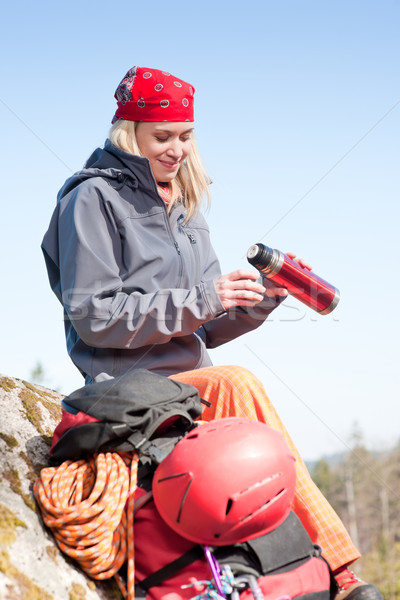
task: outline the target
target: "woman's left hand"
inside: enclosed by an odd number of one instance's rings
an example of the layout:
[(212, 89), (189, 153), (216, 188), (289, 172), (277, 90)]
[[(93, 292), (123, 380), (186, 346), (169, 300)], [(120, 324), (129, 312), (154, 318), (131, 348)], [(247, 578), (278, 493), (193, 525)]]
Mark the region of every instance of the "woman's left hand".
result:
[(300, 258), (296, 258), (296, 254), (291, 252), (288, 252), (286, 253), (289, 258), (296, 261), (301, 267), (310, 271), (312, 270), (312, 267), (306, 262), (302, 259)]

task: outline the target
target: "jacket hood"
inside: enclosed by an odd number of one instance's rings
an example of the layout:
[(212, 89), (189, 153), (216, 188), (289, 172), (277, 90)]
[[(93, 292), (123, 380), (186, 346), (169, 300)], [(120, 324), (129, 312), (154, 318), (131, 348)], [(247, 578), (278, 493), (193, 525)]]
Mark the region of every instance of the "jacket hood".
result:
[(152, 188), (156, 184), (152, 174), (149, 160), (147, 158), (134, 155), (119, 149), (112, 145), (109, 139), (107, 139), (103, 148), (97, 148), (90, 156), (85, 163), (84, 168), (77, 172), (67, 179), (58, 193), (57, 198), (58, 202), (79, 185), (89, 179), (96, 177), (100, 177), (112, 180), (116, 180), (121, 183), (124, 182), (134, 188), (138, 187), (139, 183), (144, 187), (149, 187), (149, 182)]
[(59, 249), (58, 222), (62, 201), (66, 196), (80, 185), (94, 178), (101, 178), (108, 181), (116, 188), (126, 185), (134, 189), (140, 186), (144, 190), (150, 191), (157, 194), (157, 187), (151, 170), (150, 163), (147, 158), (133, 155), (117, 148), (107, 139), (103, 148), (97, 148), (91, 155), (86, 162), (83, 169), (77, 172), (67, 179), (57, 195), (57, 205), (55, 209), (48, 229), (43, 238), (42, 245), (48, 271), (51, 287), (61, 301), (61, 293), (59, 263)]

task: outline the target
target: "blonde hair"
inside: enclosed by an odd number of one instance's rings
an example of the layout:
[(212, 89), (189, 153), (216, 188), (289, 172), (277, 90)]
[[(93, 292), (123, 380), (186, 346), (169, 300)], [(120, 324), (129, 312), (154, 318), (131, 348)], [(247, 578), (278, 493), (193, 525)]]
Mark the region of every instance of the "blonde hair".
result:
[[(185, 221), (189, 221), (200, 209), (203, 197), (206, 196), (208, 205), (210, 200), (209, 189), (210, 180), (205, 171), (194, 137), (192, 137), (191, 149), (187, 157), (184, 162), (180, 167), (176, 176), (168, 185), (170, 194), (170, 200), (167, 205), (168, 212), (176, 202), (182, 201), (186, 208), (186, 214)], [(136, 127), (138, 122), (122, 119), (118, 119), (111, 128), (109, 134), (109, 139), (113, 145), (122, 150), (138, 156), (142, 156), (136, 138)], [(161, 186), (158, 186), (160, 195), (164, 195)]]

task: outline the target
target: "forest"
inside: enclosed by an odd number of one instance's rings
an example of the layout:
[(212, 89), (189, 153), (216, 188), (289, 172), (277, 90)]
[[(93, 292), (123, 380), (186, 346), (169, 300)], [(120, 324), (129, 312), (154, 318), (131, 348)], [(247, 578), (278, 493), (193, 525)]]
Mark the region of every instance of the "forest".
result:
[(400, 600), (400, 443), (395, 447), (384, 452), (373, 452), (367, 449), (360, 433), (354, 433), (351, 448), (347, 453), (335, 459), (320, 459), (309, 468), (312, 478), (330, 502), (345, 524), (353, 540), (362, 554), (362, 558), (354, 564), (354, 571), (361, 579), (378, 586), (385, 600)]

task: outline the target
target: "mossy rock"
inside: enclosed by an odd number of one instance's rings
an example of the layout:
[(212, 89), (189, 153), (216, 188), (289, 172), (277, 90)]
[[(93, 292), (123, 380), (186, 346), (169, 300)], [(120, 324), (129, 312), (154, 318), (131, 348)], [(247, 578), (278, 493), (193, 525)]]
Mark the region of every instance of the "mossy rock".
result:
[(60, 419), (62, 394), (12, 377), (0, 375), (0, 473), (2, 481), (0, 488), (0, 597), (9, 600), (123, 600), (114, 580), (102, 582), (95, 581), (86, 576), (76, 564), (61, 553), (56, 544), (52, 535), (43, 524), (40, 513), (32, 495), (32, 485), (43, 467), (49, 464), (49, 443), (53, 432)]

